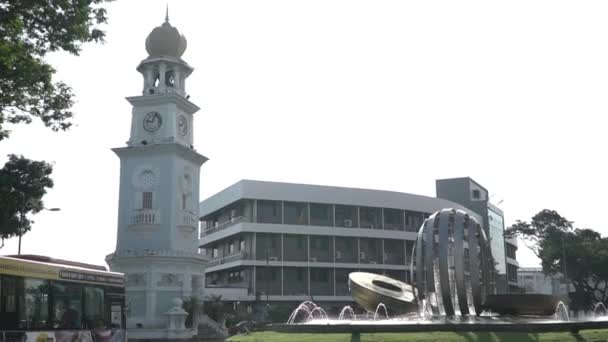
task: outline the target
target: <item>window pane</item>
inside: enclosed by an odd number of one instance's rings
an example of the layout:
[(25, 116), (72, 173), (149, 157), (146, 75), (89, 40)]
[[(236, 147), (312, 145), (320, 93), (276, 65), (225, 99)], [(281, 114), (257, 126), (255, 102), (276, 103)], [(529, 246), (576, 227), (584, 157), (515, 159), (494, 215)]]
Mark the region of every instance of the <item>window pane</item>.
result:
[(53, 327), (67, 329), (81, 329), (82, 313), (82, 288), (80, 285), (67, 283), (53, 282), (52, 287), (54, 302), (52, 310), (54, 321)]
[(285, 267), (283, 270), (284, 274), (283, 281), (283, 289), (284, 295), (308, 295), (308, 288), (307, 269), (302, 267)]
[(91, 287), (84, 287), (85, 299), (85, 321), (89, 327), (97, 327), (100, 323), (106, 326), (106, 322), (104, 320), (104, 293), (103, 289), (99, 288)]
[(336, 250), (335, 255), (335, 259), (337, 263), (356, 263), (358, 259), (357, 252), (358, 244), (356, 238), (344, 237), (335, 237), (335, 246)]
[(257, 221), (261, 223), (281, 223), (281, 203), (277, 201), (268, 201), (258, 200), (257, 203)]
[(310, 236), (310, 261), (315, 262), (329, 262), (333, 261), (333, 242), (331, 237), (327, 236)]
[(382, 263), (381, 252), (381, 240), (377, 239), (367, 238), (360, 238), (360, 251), (359, 262), (362, 263), (378, 264)]
[(3, 312), (6, 313), (14, 313), (18, 310), (16, 305), (17, 299), (16, 297), (17, 293), (17, 279), (12, 277), (3, 276), (2, 290), (2, 294)]
[(384, 239), (384, 263), (388, 264), (403, 265), (405, 264), (405, 254), (404, 243), (402, 240)]
[(332, 205), (328, 204), (324, 204), (310, 203), (310, 224), (318, 226), (333, 226), (333, 210)]
[(272, 234), (258, 233), (256, 236), (256, 257), (258, 260), (279, 261), (281, 256), (281, 238), (280, 234)]
[(304, 225), (308, 225), (308, 220), (307, 203), (295, 202), (284, 202), (284, 224)]
[(346, 228), (354, 227), (358, 227), (358, 221), (357, 208), (353, 206), (339, 205), (335, 205), (336, 227), (348, 227)]
[(152, 198), (153, 200), (152, 192), (143, 192), (142, 197), (142, 208), (145, 209), (152, 209)]
[(307, 261), (307, 237), (302, 235), (296, 235), (286, 234), (283, 241), (284, 245), (284, 250), (283, 248), (284, 256), (285, 261)]
[(350, 269), (336, 269), (335, 272), (336, 291), (336, 295), (341, 296), (349, 296), (350, 294), (349, 288), (348, 285), (348, 274), (353, 271)]
[(384, 225), (384, 229), (389, 230), (404, 230), (404, 216), (402, 210), (394, 209), (384, 209), (384, 219), (385, 223)]
[(407, 211), (406, 212), (406, 231), (408, 231), (417, 232), (423, 222), (423, 218), (424, 218), (423, 214), (419, 212)]
[(27, 328), (30, 329), (46, 328), (49, 318), (49, 290), (48, 283), (45, 281), (37, 279), (25, 278), (25, 307), (24, 313), (25, 317), (21, 317), (27, 322)]
[(381, 216), (381, 212), (380, 208), (360, 207), (360, 227), (362, 228), (381, 229), (381, 224), (380, 220)]

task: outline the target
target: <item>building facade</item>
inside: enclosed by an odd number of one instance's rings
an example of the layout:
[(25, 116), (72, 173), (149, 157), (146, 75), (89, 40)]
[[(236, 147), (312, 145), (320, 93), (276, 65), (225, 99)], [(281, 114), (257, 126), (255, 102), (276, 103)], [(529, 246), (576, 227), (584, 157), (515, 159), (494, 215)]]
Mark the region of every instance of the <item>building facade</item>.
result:
[(198, 252), (198, 215), (200, 167), (207, 159), (193, 149), (193, 133), (191, 129), (195, 113), (199, 108), (188, 100), (185, 87), (187, 78), (193, 70), (181, 57), (186, 47), (186, 40), (176, 29), (170, 25), (167, 18), (163, 24), (152, 31), (146, 41), (147, 58), (142, 61), (136, 69), (143, 75), (143, 87), (141, 95), (126, 98), (132, 105), (131, 120), (131, 133), (126, 147), (112, 149), (120, 159), (120, 184), (116, 250), (105, 258), (112, 271), (126, 273), (126, 296), (129, 309), (127, 313), (127, 328), (135, 328), (129, 338), (164, 338), (159, 329), (167, 327), (166, 312), (174, 306), (173, 299), (202, 293), (204, 289), (204, 265), (206, 261)]
[(518, 285), (517, 270), (519, 265), (516, 259), (517, 243), (515, 238), (504, 239), (504, 215), (501, 209), (489, 202), (489, 197), (488, 190), (467, 176), (462, 178), (441, 179), (436, 181), (436, 197), (446, 199), (458, 203), (468, 208), (482, 217), (482, 223), (487, 235), (490, 240), (492, 255), (494, 259), (496, 272), (496, 289), (498, 293), (503, 293), (514, 292), (518, 290)]
[(561, 296), (568, 296), (567, 284), (561, 274), (547, 276), (543, 273), (542, 268), (523, 268), (523, 267), (518, 270), (518, 279), (519, 287), (526, 293), (534, 293), (547, 294)]
[(268, 301), (299, 302), (312, 299), (316, 302), (335, 303), (353, 302), (348, 287), (348, 274), (355, 271), (364, 271), (383, 274), (409, 283), (412, 252), (417, 232), (426, 217), (438, 210), (451, 207), (467, 211), (481, 223), (482, 217), (461, 205), (449, 200), (396, 192), (323, 186), (243, 180), (201, 202), (200, 208), (202, 224), (200, 247), (209, 259), (206, 269), (206, 292), (219, 294), (228, 301)]

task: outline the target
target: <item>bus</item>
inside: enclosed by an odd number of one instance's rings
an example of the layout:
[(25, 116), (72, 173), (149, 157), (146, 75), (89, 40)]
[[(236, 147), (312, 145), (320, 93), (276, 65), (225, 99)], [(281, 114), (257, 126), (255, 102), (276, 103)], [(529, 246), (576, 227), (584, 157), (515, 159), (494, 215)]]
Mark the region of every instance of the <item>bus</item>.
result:
[(39, 256), (22, 256), (0, 256), (0, 342), (15, 341), (84, 341), (94, 339), (98, 341), (126, 341), (124, 274), (106, 271), (104, 267), (91, 265)]

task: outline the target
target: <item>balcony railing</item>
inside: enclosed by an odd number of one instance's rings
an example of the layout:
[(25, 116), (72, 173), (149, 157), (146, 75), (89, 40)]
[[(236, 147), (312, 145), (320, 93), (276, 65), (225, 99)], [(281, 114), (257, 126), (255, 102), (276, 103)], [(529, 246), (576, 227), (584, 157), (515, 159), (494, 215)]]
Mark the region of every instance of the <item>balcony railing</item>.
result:
[(238, 260), (249, 260), (250, 258), (249, 253), (245, 251), (241, 251), (241, 252), (228, 256), (224, 258), (210, 260), (206, 265), (206, 267), (211, 267), (219, 265)]
[(131, 225), (147, 225), (160, 224), (160, 215), (159, 210), (155, 209), (140, 209), (136, 210), (132, 213), (131, 220)]
[(230, 219), (230, 220), (220, 224), (217, 224), (214, 226), (201, 230), (201, 237), (208, 235), (226, 228), (238, 223), (243, 222), (249, 222), (249, 219), (245, 216), (238, 216), (240, 217), (235, 217)]
[(195, 214), (191, 212), (187, 211), (183, 211), (181, 214), (181, 219), (180, 223), (182, 226), (197, 227), (198, 225), (198, 220)]

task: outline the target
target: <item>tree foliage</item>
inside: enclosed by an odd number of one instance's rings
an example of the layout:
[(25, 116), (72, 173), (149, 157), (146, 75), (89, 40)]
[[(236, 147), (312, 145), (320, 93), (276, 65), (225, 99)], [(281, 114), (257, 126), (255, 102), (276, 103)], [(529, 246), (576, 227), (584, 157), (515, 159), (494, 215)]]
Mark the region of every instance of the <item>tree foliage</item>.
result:
[(96, 26), (106, 22), (106, 10), (100, 5), (104, 2), (112, 0), (54, 0), (46, 1), (24, 0), (0, 0), (0, 140), (8, 137), (10, 132), (1, 126), (5, 123), (30, 123), (33, 118), (39, 118), (48, 127), (56, 131), (68, 129), (71, 125), (73, 97), (72, 89), (63, 82), (53, 82), (52, 77), (56, 71), (44, 59), (47, 53), (62, 50), (78, 56), (82, 42), (103, 42), (104, 33)]
[(190, 296), (183, 299), (182, 308), (189, 313), (185, 321), (185, 326), (188, 328), (192, 328), (199, 314), (203, 313), (203, 308), (204, 306), (202, 301), (196, 296)]
[(563, 274), (574, 287), (576, 306), (586, 307), (595, 302), (605, 302), (608, 298), (608, 238), (602, 238), (598, 232), (587, 228), (574, 228), (573, 223), (560, 215), (555, 211), (545, 209), (534, 216), (530, 222), (517, 221), (505, 231), (505, 236), (519, 236), (525, 241), (528, 248), (532, 250), (541, 261), (544, 274), (548, 275)]
[(33, 161), (21, 156), (9, 155), (9, 160), (0, 171), (0, 238), (4, 239), (16, 236), (21, 235), (30, 230), (33, 221), (29, 220), (26, 215), (29, 213), (36, 213), (40, 211), (44, 208), (42, 197), (46, 194), (46, 190), (53, 187), (53, 182), (50, 176), (52, 172), (52, 165), (42, 161)]
[(218, 323), (222, 321), (225, 316), (226, 312), (225, 308), (225, 304), (222, 299), (222, 295), (209, 295), (204, 298), (204, 302), (203, 309), (205, 314), (212, 319)]

